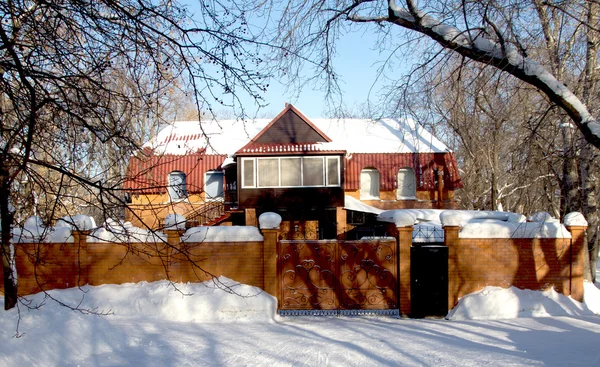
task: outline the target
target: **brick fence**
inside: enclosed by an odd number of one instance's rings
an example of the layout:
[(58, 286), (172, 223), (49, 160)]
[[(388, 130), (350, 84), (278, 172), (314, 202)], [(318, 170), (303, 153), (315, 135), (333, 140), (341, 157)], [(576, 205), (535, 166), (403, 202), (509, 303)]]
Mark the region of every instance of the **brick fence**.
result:
[[(153, 243), (107, 243), (87, 242), (87, 232), (73, 232), (74, 243), (15, 243), (15, 259), (18, 277), (20, 295), (34, 294), (42, 290), (58, 289), (85, 285), (115, 284), (168, 279), (175, 282), (195, 282), (207, 280), (214, 276), (225, 276), (238, 282), (259, 287), (273, 295), (277, 295), (277, 249), (280, 229), (262, 229), (264, 241), (242, 242), (231, 242), (185, 243), (180, 240), (181, 231), (165, 231), (168, 241)], [(491, 239), (459, 238), (459, 227), (445, 226), (445, 244), (448, 248), (448, 309), (452, 308), (460, 297), (488, 286), (515, 287), (526, 289), (541, 290), (551, 287), (579, 301), (583, 298), (584, 235), (585, 227), (567, 227), (572, 238), (537, 238)], [(400, 314), (411, 315), (411, 266), (412, 226), (398, 227), (393, 231), (399, 242), (398, 275)]]
[(168, 279), (174, 282), (199, 282), (223, 275), (242, 283), (264, 288), (263, 263), (263, 242), (259, 241), (248, 242), (202, 243), (183, 243), (179, 241), (179, 232), (167, 230), (168, 242), (144, 243), (100, 243), (87, 241), (87, 234), (74, 232), (74, 243), (23, 243), (15, 244), (15, 260), (18, 277), (20, 295), (34, 294), (42, 290), (59, 289), (84, 285), (116, 284), (145, 281), (149, 282)]
[(584, 241), (585, 227), (571, 226), (566, 227), (571, 234), (571, 238), (508, 238), (494, 239), (458, 238), (459, 227), (445, 226), (445, 244), (448, 248), (448, 309), (453, 308), (459, 298), (488, 286), (498, 286), (506, 288), (512, 286), (523, 289), (544, 290), (553, 287), (558, 292), (568, 295), (579, 301), (583, 300)]

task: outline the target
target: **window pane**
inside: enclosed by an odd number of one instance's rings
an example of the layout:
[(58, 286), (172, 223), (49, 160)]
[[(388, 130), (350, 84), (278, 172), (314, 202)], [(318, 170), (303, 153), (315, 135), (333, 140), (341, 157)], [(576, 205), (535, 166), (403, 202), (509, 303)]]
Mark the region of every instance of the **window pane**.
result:
[(168, 192), (172, 200), (182, 199), (187, 197), (186, 180), (186, 176), (184, 172), (178, 171), (174, 171), (169, 174), (169, 181)]
[(301, 177), (301, 158), (280, 158), (280, 164), (281, 186), (291, 186), (295, 187), (302, 186)]
[(253, 187), (255, 186), (254, 175), (254, 160), (252, 159), (244, 159), (243, 162), (243, 187)]
[(278, 163), (278, 159), (274, 158), (275, 159), (258, 159), (258, 187), (270, 187), (279, 186)]
[(223, 172), (210, 171), (205, 173), (205, 192), (207, 200), (216, 199), (224, 197), (224, 192), (223, 188), (224, 184), (224, 176)]
[(327, 185), (330, 186), (339, 186), (339, 160), (336, 158), (327, 158)]
[(375, 199), (379, 197), (379, 172), (375, 169), (366, 169), (361, 172), (361, 182), (360, 195), (361, 199)]
[(323, 157), (317, 158), (303, 158), (303, 186), (324, 186), (323, 163)]
[(416, 178), (414, 172), (414, 170), (410, 168), (400, 169), (398, 173), (398, 198), (411, 198), (416, 196)]

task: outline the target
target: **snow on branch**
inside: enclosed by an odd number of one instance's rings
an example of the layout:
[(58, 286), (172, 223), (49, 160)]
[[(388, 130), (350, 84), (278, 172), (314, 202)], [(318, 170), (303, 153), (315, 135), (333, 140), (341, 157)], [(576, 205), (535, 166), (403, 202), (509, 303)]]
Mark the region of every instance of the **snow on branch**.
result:
[[(470, 59), (490, 65), (508, 73), (529, 84), (538, 88), (554, 103), (561, 107), (570, 117), (582, 132), (588, 142), (600, 149), (600, 124), (589, 112), (584, 104), (572, 92), (569, 88), (559, 81), (547, 70), (543, 66), (523, 55), (513, 45), (497, 42), (488, 38), (481, 30), (462, 31), (454, 26), (446, 24), (419, 10), (414, 0), (406, 0), (408, 10), (404, 9), (397, 5), (395, 0), (388, 0), (388, 18), (383, 20), (421, 33), (436, 41), (443, 47), (454, 51)], [(369, 19), (349, 17), (351, 21), (363, 22)], [(382, 22), (382, 18), (374, 18), (370, 21)]]

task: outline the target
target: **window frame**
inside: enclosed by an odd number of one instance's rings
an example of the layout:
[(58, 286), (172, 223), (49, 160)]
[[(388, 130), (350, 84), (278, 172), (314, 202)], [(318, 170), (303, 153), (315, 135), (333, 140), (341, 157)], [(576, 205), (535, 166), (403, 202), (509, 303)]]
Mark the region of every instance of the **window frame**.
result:
[[(187, 188), (187, 174), (180, 170), (172, 170), (167, 176), (167, 193), (170, 201), (179, 201), (186, 200), (189, 196)], [(177, 185), (172, 185), (172, 177), (177, 177), (182, 178), (182, 182)], [(175, 187), (181, 187), (183, 190), (177, 190), (176, 191)], [(179, 195), (180, 191), (182, 195)], [(176, 193), (177, 195), (172, 195)]]
[[(205, 201), (210, 202), (220, 201), (224, 201), (225, 193), (224, 183), (225, 181), (225, 176), (223, 171), (211, 170), (204, 172), (204, 193)], [(207, 183), (209, 176), (213, 176), (211, 175), (217, 175), (221, 176), (221, 195), (217, 196), (213, 196), (209, 197), (208, 195), (207, 188)]]
[[(242, 189), (243, 188), (257, 188), (257, 181), (256, 172), (257, 174), (256, 159), (254, 158), (242, 158), (241, 184)], [(246, 181), (245, 183), (246, 163), (249, 161), (253, 162), (252, 163), (252, 185), (245, 185)]]
[[(417, 186), (416, 173), (414, 169), (410, 167), (402, 167), (397, 171), (396, 175), (397, 187), (397, 191), (396, 196), (397, 200), (416, 200)], [(410, 196), (406, 196), (400, 195), (401, 192), (400, 181), (399, 179), (401, 172), (412, 172), (412, 180), (413, 188), (412, 193), (415, 195)]]
[[(247, 157), (242, 158), (242, 170), (241, 174), (242, 182), (241, 189), (257, 189), (280, 188), (306, 188), (329, 187), (341, 187), (341, 171), (340, 156), (317, 155), (299, 156), (290, 156)], [(300, 186), (288, 185), (282, 185), (281, 172), (281, 159), (296, 159), (300, 160)], [(322, 185), (304, 185), (304, 159), (315, 159), (319, 157), (322, 161)], [(267, 160), (277, 159), (277, 186), (260, 186), (260, 180), (258, 166), (260, 160)], [(253, 186), (245, 185), (245, 181), (244, 179), (248, 165), (247, 162), (253, 161)], [(329, 170), (328, 164), (332, 160), (338, 161), (336, 162), (337, 172), (335, 172), (335, 180), (338, 184), (329, 184), (331, 173)]]
[[(360, 173), (360, 183), (359, 194), (360, 200), (380, 200), (381, 186), (381, 175), (378, 169), (371, 167), (363, 168)], [(377, 173), (377, 196), (372, 195), (372, 187), (373, 189), (372, 181), (372, 177), (373, 176), (369, 175), (370, 185), (371, 190), (369, 190), (369, 195), (363, 195), (363, 173)]]

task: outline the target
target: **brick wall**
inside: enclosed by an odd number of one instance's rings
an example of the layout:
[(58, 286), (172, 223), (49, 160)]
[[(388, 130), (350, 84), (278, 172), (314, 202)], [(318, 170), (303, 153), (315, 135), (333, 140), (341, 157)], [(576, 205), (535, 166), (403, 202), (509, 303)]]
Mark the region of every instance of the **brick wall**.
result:
[(42, 290), (59, 289), (88, 284), (95, 285), (146, 281), (150, 282), (167, 279), (177, 282), (195, 282), (207, 280), (213, 276), (225, 276), (238, 282), (264, 288), (263, 265), (263, 242), (195, 243), (182, 243), (175, 246), (164, 243), (138, 243), (126, 244), (86, 242), (84, 238), (74, 243), (61, 244), (47, 243), (21, 243), (15, 245), (15, 256), (19, 285), (19, 294), (24, 295), (36, 293)]
[[(28, 243), (15, 244), (15, 255), (20, 295), (32, 294), (44, 290), (65, 288), (88, 284), (96, 285), (169, 279), (176, 282), (196, 282), (209, 279), (213, 276), (225, 276), (239, 282), (260, 287), (273, 295), (277, 295), (277, 245), (280, 229), (263, 230), (264, 241), (217, 243), (213, 242), (197, 243), (180, 243), (178, 231), (167, 231), (168, 243), (143, 243), (123, 244), (86, 242), (86, 235), (74, 234), (75, 242), (66, 244), (46, 243), (42, 244)], [(578, 300), (582, 300), (583, 294), (584, 237), (585, 227), (567, 227), (573, 238), (517, 239), (488, 239), (458, 238), (459, 227), (445, 227), (445, 241), (448, 248), (448, 309), (452, 308), (460, 297), (482, 289), (486, 286), (517, 287), (526, 289), (541, 290), (551, 287)], [(399, 238), (398, 263), (399, 306), (402, 314), (411, 314), (410, 273), (411, 263), (410, 254), (412, 227), (399, 227), (389, 231)]]
[(573, 238), (514, 238), (490, 239), (458, 238), (458, 227), (445, 227), (445, 242), (449, 249), (448, 262), (448, 309), (453, 308), (459, 298), (488, 286), (499, 286), (505, 288), (513, 286), (523, 289), (544, 290), (553, 287), (557, 291), (581, 301), (583, 294), (583, 262), (578, 261), (581, 251), (577, 250), (583, 240), (583, 229), (579, 231), (569, 227)]

